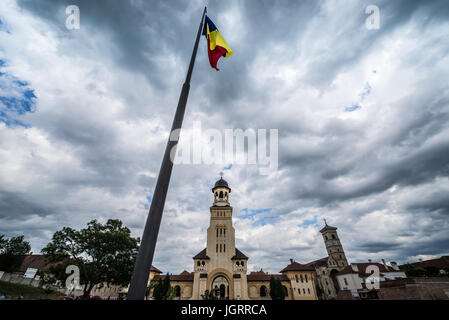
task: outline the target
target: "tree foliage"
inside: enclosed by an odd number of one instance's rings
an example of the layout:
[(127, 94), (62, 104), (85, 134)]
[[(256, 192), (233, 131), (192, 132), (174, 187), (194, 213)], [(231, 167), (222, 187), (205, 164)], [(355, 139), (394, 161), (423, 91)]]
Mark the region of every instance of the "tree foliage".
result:
[(121, 285), (126, 286), (129, 282), (131, 277), (138, 248), (139, 239), (132, 238), (130, 230), (122, 224), (120, 220), (109, 219), (104, 225), (94, 220), (88, 223), (87, 227), (78, 231), (68, 227), (65, 227), (53, 235), (52, 240), (42, 251), (51, 262), (58, 263), (49, 270), (60, 282), (65, 283), (65, 280), (69, 275), (65, 273), (66, 267), (70, 265), (76, 265), (80, 271), (80, 283), (83, 287), (84, 296), (88, 296), (95, 285), (106, 284)]
[(156, 300), (173, 300), (176, 294), (175, 290), (176, 289), (171, 286), (170, 280), (168, 272), (167, 274), (163, 280), (159, 277), (158, 281), (154, 281), (151, 283), (150, 290), (153, 289), (153, 299)]
[(201, 299), (204, 300), (217, 300), (217, 298), (213, 292), (208, 290), (205, 290), (204, 294), (201, 294)]
[(284, 300), (285, 298), (285, 292), (281, 282), (279, 279), (275, 279), (272, 275), (270, 279), (270, 296), (272, 300)]
[(3, 234), (0, 238), (0, 270), (7, 272), (13, 272), (18, 271), (23, 261), (25, 255), (29, 254), (31, 247), (29, 242), (24, 240), (24, 236), (13, 237), (8, 240), (4, 239)]
[(416, 267), (415, 265), (411, 264), (406, 264), (405, 267), (405, 272), (408, 278), (409, 277), (438, 277), (442, 276), (447, 275), (449, 274), (449, 270), (447, 269), (442, 269), (444, 273), (441, 273), (439, 268), (433, 267), (432, 266), (426, 267)]

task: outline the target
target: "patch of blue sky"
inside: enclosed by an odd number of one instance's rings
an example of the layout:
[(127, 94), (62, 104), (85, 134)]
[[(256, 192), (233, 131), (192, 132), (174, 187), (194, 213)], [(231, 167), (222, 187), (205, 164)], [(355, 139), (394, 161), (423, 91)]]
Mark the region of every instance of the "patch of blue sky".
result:
[(229, 165), (223, 168), (223, 170), (230, 170), (232, 168), (232, 164), (229, 164)]
[(3, 31), (9, 34), (10, 34), (10, 32), (7, 27), (5, 22), (0, 16), (0, 31)]
[(299, 223), (298, 227), (302, 227), (306, 228), (311, 225), (313, 225), (317, 226), (317, 218), (315, 217), (314, 219), (306, 220), (304, 220), (300, 225)]
[[(4, 123), (8, 126), (17, 126), (30, 127), (30, 125), (24, 123), (17, 118), (17, 116), (35, 112), (36, 108), (36, 102), (37, 98), (34, 89), (30, 88), (28, 83), (4, 72), (0, 72), (0, 110), (1, 114), (0, 121)], [(0, 59), (0, 67), (5, 67), (5, 61)]]
[(267, 223), (266, 219), (267, 220), (274, 220), (279, 218), (279, 215), (274, 215), (272, 216), (266, 216), (262, 217), (253, 223), (253, 225), (260, 225), (265, 226)]
[(150, 203), (152, 202), (152, 197), (153, 196), (149, 195), (147, 196), (146, 197), (146, 198), (149, 204)]
[(17, 126), (21, 126), (26, 128), (30, 128), (32, 126), (28, 124), (27, 124), (12, 117), (5, 112), (0, 109), (0, 122), (2, 122), (6, 124), (6, 125), (10, 127)]
[(267, 224), (267, 221), (272, 220), (278, 219), (280, 215), (263, 215), (272, 211), (272, 208), (251, 209), (245, 208), (240, 211), (246, 214), (244, 214), (238, 217), (240, 218), (253, 220), (253, 224), (254, 226), (261, 225), (263, 226)]
[(361, 109), (361, 106), (360, 106), (356, 104), (354, 105), (345, 107), (345, 111), (347, 112), (351, 112)]
[(241, 212), (245, 212), (245, 214), (239, 217), (244, 219), (246, 218), (250, 218), (262, 213), (272, 212), (272, 208), (253, 209), (252, 209), (245, 208), (241, 210)]
[(362, 91), (359, 95), (361, 101), (363, 101), (365, 97), (371, 93), (372, 89), (372, 88), (368, 82), (367, 82), (364, 87)]

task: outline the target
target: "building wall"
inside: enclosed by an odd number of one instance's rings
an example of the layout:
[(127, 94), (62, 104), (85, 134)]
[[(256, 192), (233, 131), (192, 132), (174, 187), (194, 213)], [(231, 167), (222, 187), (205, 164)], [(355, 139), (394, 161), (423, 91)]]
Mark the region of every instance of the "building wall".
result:
[(316, 269), (316, 281), (320, 288), (322, 292), (322, 294), (321, 298), (325, 300), (329, 300), (336, 299), (337, 295), (337, 291), (334, 285), (333, 280), (330, 275), (330, 271), (334, 269), (332, 269), (325, 267), (320, 267)]
[[(248, 296), (249, 300), (271, 300), (270, 293), (270, 282), (268, 281), (248, 281), (247, 285), (248, 287)], [(287, 295), (284, 300), (292, 300), (292, 292), (291, 282), (289, 281), (281, 281), (282, 286), (286, 288), (287, 290)], [(263, 285), (266, 289), (266, 295), (265, 297), (261, 296), (261, 288)]]
[(290, 285), (292, 292), (292, 296), (294, 300), (316, 300), (317, 298), (316, 290), (315, 285), (314, 272), (310, 271), (289, 271), (284, 273), (290, 280)]

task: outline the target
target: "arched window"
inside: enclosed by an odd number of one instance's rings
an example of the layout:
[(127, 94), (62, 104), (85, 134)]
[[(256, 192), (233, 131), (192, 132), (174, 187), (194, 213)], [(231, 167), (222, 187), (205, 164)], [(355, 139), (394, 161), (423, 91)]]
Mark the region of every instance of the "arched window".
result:
[(218, 244), (216, 244), (216, 252), (218, 252)]
[(244, 264), (244, 261), (241, 261), (241, 265), (243, 268)]
[(223, 229), (223, 236), (227, 235), (226, 234), (226, 229)]
[(200, 261), (198, 261), (197, 264), (197, 266), (200, 266)]
[(238, 260), (236, 263), (237, 266), (240, 266), (240, 264)]
[(181, 293), (181, 289), (180, 286), (175, 286), (175, 295), (176, 297), (180, 297)]
[(309, 276), (305, 275), (305, 281), (308, 282), (308, 277)]
[(300, 282), (298, 280), (298, 276), (296, 274), (295, 276), (296, 282)]
[(222, 252), (222, 244), (220, 244), (220, 252)]
[(219, 196), (220, 199), (224, 198), (223, 197), (223, 191), (220, 191)]
[(205, 266), (205, 261), (202, 261), (202, 266)]
[(219, 235), (219, 229), (217, 227), (216, 231), (217, 233), (217, 238)]
[(310, 288), (308, 288), (308, 294), (312, 293), (310, 292)]
[(226, 252), (226, 246), (227, 245), (223, 244), (223, 252)]
[(332, 235), (332, 239), (336, 239), (335, 235), (333, 233)]
[(302, 289), (298, 288), (298, 294), (301, 295), (301, 290)]
[(220, 235), (222, 235), (223, 228), (222, 230), (222, 228), (218, 229), (220, 230)]
[(300, 277), (302, 284), (304, 282), (303, 275), (301, 273)]
[(284, 285), (283, 287), (285, 295), (285, 297), (288, 297), (288, 290)]
[(267, 293), (266, 291), (266, 287), (265, 286), (261, 286), (260, 289), (260, 296), (262, 297), (266, 297)]
[(325, 237), (326, 240), (328, 240), (327, 234)]

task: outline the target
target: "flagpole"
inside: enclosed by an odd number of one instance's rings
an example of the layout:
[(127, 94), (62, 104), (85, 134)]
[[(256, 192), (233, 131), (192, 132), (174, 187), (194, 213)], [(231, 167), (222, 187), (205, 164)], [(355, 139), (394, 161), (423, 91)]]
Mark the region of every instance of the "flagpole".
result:
[[(175, 152), (177, 145), (177, 141), (171, 141), (169, 136), (160, 170), (148, 215), (134, 269), (127, 296), (127, 300), (141, 300), (145, 298), (146, 289), (155, 249), (160, 225), (173, 166), (170, 156), (171, 151)], [(207, 8), (205, 6), (198, 31), (187, 74), (179, 99), (175, 115), (170, 133), (177, 129), (181, 129), (190, 87), (190, 81), (194, 65), (200, 37)]]

